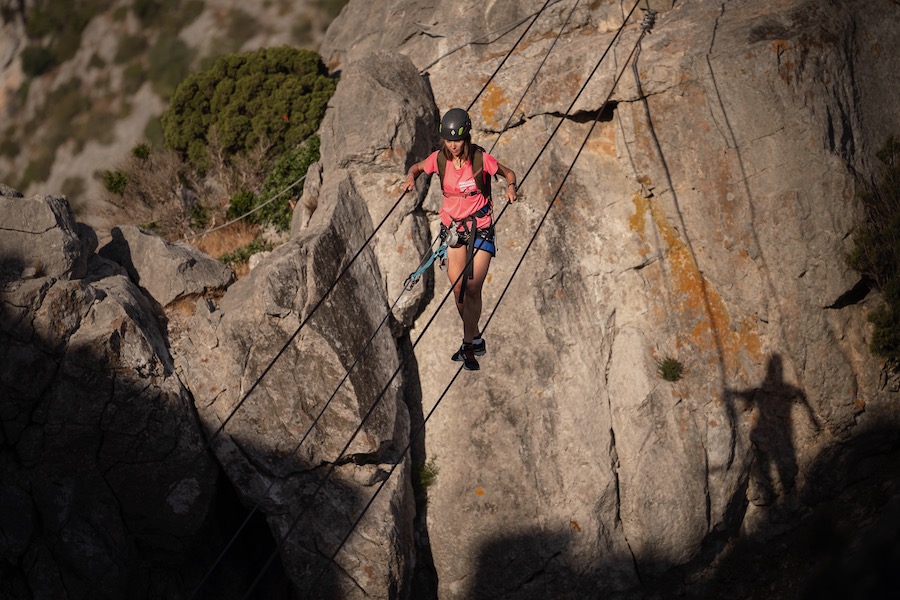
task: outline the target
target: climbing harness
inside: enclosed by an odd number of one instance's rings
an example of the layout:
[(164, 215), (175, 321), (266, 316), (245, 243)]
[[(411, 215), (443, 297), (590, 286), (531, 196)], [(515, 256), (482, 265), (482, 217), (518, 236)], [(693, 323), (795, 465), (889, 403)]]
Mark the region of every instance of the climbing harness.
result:
[[(473, 277), (473, 263), (472, 258), (476, 248), (494, 253), (495, 241), (495, 234), (493, 226), (481, 229), (477, 228), (476, 224), (478, 219), (491, 213), (491, 205), (486, 206), (461, 222), (453, 221), (449, 227), (441, 223), (440, 232), (436, 241), (440, 241), (439, 246), (421, 262), (418, 268), (408, 276), (404, 283), (405, 291), (411, 291), (421, 278), (424, 273), (437, 261), (440, 268), (444, 269), (447, 259), (447, 249), (467, 245), (467, 264), (463, 275), (469, 278)], [(464, 286), (460, 295), (460, 303), (464, 299)], [(471, 235), (474, 228), (475, 235)], [(431, 247), (435, 247), (433, 241)]]
[(494, 253), (495, 243), (495, 234), (493, 224), (486, 228), (477, 228), (477, 219), (487, 216), (492, 214), (492, 204), (487, 204), (481, 209), (461, 221), (452, 221), (449, 226), (442, 224), (438, 238), (441, 242), (437, 249), (424, 259), (418, 268), (408, 276), (404, 283), (404, 288), (409, 292), (436, 260), (440, 259), (439, 265), (442, 269), (446, 264), (448, 248), (454, 248), (465, 245), (467, 249), (466, 254), (466, 264), (462, 275), (463, 285), (460, 291), (459, 303), (463, 302), (465, 295), (465, 281), (474, 277), (474, 263), (473, 258), (476, 248)]

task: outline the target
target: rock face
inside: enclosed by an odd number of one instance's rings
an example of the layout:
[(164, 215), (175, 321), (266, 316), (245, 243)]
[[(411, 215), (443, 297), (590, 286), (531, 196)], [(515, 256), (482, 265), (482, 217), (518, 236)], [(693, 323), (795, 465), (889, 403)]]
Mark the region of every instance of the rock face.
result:
[[(394, 598), (408, 577), (411, 543), (412, 504), (408, 462), (398, 452), (408, 436), (409, 422), (398, 381), (384, 390), (381, 386), (399, 366), (395, 344), (386, 327), (372, 339), (365, 357), (338, 388), (355, 355), (362, 351), (387, 306), (372, 252), (363, 253), (304, 327), (307, 318), (352, 253), (364, 240), (366, 216), (364, 204), (347, 181), (340, 189), (341, 204), (319, 205), (313, 225), (299, 237), (280, 248), (225, 294), (217, 310), (210, 311), (200, 303), (188, 338), (177, 340), (178, 362), (190, 383), (199, 415), (210, 435), (222, 428), (213, 448), (246, 505), (258, 507), (265, 513), (275, 536), (282, 546), (282, 560), (297, 589), (332, 593), (337, 597)], [(387, 470), (400, 460), (403, 464), (336, 560), (343, 577), (331, 572), (323, 558), (333, 554)], [(369, 417), (349, 446), (344, 446), (367, 413)], [(327, 402), (330, 409), (316, 420)]]
[[(346, 69), (322, 128), (322, 161), (308, 173), (301, 210), (295, 214), (292, 240), (259, 262), (246, 278), (233, 285), (212, 310), (202, 302), (184, 337), (174, 341), (178, 363), (190, 385), (198, 412), (210, 436), (216, 435), (215, 453), (247, 506), (259, 508), (266, 516), (281, 550), (281, 557), (298, 593), (319, 598), (407, 598), (414, 560), (413, 537), (414, 507), (409, 456), (404, 452), (411, 427), (404, 397), (405, 380), (396, 342), (387, 323), (391, 297), (402, 289), (403, 267), (397, 255), (413, 262), (428, 243), (428, 230), (416, 198), (406, 199), (385, 223), (374, 244), (354, 257), (398, 196), (395, 189), (405, 170), (407, 145), (422, 149), (432, 138), (434, 108), (427, 89), (408, 59), (381, 53)], [(398, 319), (411, 322), (425, 292), (419, 291), (407, 305), (393, 304)], [(382, 492), (342, 546), (376, 489), (395, 470)], [(337, 554), (333, 565), (324, 560)]]
[[(184, 580), (198, 577), (187, 565), (191, 552), (202, 546), (201, 533), (215, 489), (216, 467), (206, 448), (192, 411), (189, 395), (175, 373), (165, 336), (146, 297), (118, 266), (92, 253), (96, 236), (81, 236), (64, 200), (57, 198), (12, 198), (6, 191), (0, 216), (0, 262), (25, 266), (16, 272), (6, 269), (0, 288), (0, 523), (0, 553), (5, 561), (0, 574), (4, 598), (163, 598), (184, 589)], [(141, 584), (152, 576), (153, 586)]]
[[(410, 60), (405, 57), (383, 52), (376, 52), (346, 66), (340, 85), (332, 98), (321, 128), (321, 159), (308, 175), (300, 205), (311, 207), (318, 206), (321, 197), (335, 196), (340, 185), (347, 179), (366, 206), (374, 228), (384, 221), (372, 243), (390, 300), (400, 299), (393, 310), (394, 318), (408, 326), (420, 311), (428, 284), (418, 285), (410, 293), (402, 294), (404, 281), (427, 249), (431, 238), (421, 202), (425, 189), (422, 183), (416, 192), (403, 195), (398, 191), (407, 169), (435, 146), (437, 114), (430, 91)], [(306, 212), (296, 211), (292, 228), (294, 235), (301, 230), (313, 209)]]
[(200, 295), (212, 290), (223, 290), (234, 281), (234, 274), (228, 267), (186, 244), (172, 244), (153, 234), (134, 226), (113, 227), (111, 234), (112, 240), (98, 251), (100, 255), (121, 265), (126, 269), (131, 279), (156, 301), (162, 308), (177, 300)]
[(21, 194), (4, 185), (0, 190), (0, 212), (3, 216), (3, 223), (0, 227), (0, 258), (2, 262), (2, 270), (13, 276), (25, 275), (31, 277), (38, 275), (62, 278), (81, 278), (85, 276), (88, 258), (96, 248), (97, 238), (85, 230), (78, 232), (78, 225), (71, 220), (69, 207), (65, 198), (52, 196), (24, 200)]
[[(882, 66), (900, 51), (900, 8), (893, 3), (818, 1), (653, 2), (662, 11), (651, 35), (640, 37), (640, 11), (625, 21), (632, 3), (550, 3), (495, 78), (488, 80), (540, 4), (458, 2), (438, 10), (406, 0), (377, 3), (352, 0), (330, 30), (321, 52), (343, 76), (321, 129), (322, 160), (310, 170), (289, 243), (274, 251), (218, 300), (198, 299), (193, 312), (163, 332), (148, 298), (164, 306), (208, 288), (183, 282), (196, 256), (145, 264), (139, 257), (179, 251), (128, 229), (104, 251), (127, 267), (92, 254), (97, 241), (74, 223), (62, 199), (22, 197), (0, 185), (0, 260), (4, 266), (0, 299), (0, 553), (0, 590), (12, 597), (177, 597), (198, 582), (223, 544), (195, 552), (214, 491), (215, 465), (205, 451), (197, 419), (245, 509), (264, 515), (290, 584), (301, 597), (364, 599), (547, 599), (751, 596), (760, 588), (773, 598), (818, 597), (881, 576), (840, 555), (847, 548), (863, 559), (900, 539), (897, 382), (868, 351), (867, 309), (877, 301), (843, 261), (862, 213), (855, 193), (873, 174), (872, 157), (888, 132), (900, 132), (900, 116), (890, 103), (900, 92), (900, 77)], [(523, 197), (518, 205), (497, 204), (498, 250), (486, 287), (483, 325), (488, 348), (480, 373), (462, 373), (448, 359), (461, 334), (458, 316), (443, 304), (448, 282), (441, 273), (401, 296), (402, 283), (427, 250), (441, 201), (437, 185), (400, 198), (397, 189), (409, 165), (433, 149), (438, 114), (473, 101), (476, 140), (517, 172)], [(414, 500), (410, 433), (434, 406), (423, 447), (432, 476), (427, 503)], [(268, 554), (254, 545), (247, 573), (212, 579), (209, 595), (241, 598)], [(667, 358), (685, 366), (680, 381), (659, 376)], [(529, 83), (565, 22), (565, 30), (530, 88)], [(587, 78), (609, 43), (613, 49), (592, 78)]]
[[(428, 424), (426, 447), (440, 474), (428, 491), (428, 532), (441, 598), (579, 598), (618, 593), (639, 597), (663, 584), (670, 593), (703, 595), (715, 586), (716, 566), (745, 541), (761, 544), (819, 507), (821, 464), (877, 431), (897, 431), (896, 390), (884, 387), (880, 364), (867, 351), (869, 297), (853, 293), (860, 278), (843, 261), (861, 212), (855, 196), (886, 133), (900, 131), (900, 117), (888, 100), (900, 92), (897, 76), (876, 67), (900, 50), (900, 6), (774, 0), (709, 3), (675, 2), (641, 43), (634, 68), (626, 61), (640, 34), (638, 10), (538, 161), (541, 148), (620, 26), (632, 3), (596, 3), (578, 8), (493, 152), (525, 180), (523, 202), (502, 213), (498, 249), (485, 290), (485, 322), (597, 115), (597, 125), (486, 332), (489, 351), (478, 374), (464, 373)], [(375, 51), (396, 50), (427, 71), (438, 109), (469, 105), (526, 25), (506, 35), (480, 36), (526, 18), (542, 3), (460, 3), (445, 13), (400, 0), (383, 5), (353, 0), (331, 27), (321, 50), (328, 66), (348, 71)], [(477, 142), (489, 148), (503, 127), (574, 3), (550, 5), (471, 109)], [(446, 360), (460, 334), (458, 316), (445, 308), (415, 350), (426, 412), (449, 384), (457, 366)], [(665, 358), (675, 358), (687, 368), (681, 381), (668, 383), (656, 371)], [(410, 334), (416, 339), (448, 285), (439, 277), (432, 302)], [(432, 223), (440, 200), (433, 188), (424, 204)], [(620, 69), (625, 69), (608, 106), (602, 105)], [(332, 122), (352, 121), (333, 107)], [(804, 584), (799, 575), (784, 586)]]

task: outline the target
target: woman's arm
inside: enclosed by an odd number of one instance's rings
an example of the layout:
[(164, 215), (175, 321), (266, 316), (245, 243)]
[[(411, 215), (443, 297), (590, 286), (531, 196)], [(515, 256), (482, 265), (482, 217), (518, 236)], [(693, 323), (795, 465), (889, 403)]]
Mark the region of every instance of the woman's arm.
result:
[(506, 198), (511, 204), (517, 200), (516, 175), (512, 170), (498, 162), (498, 173), (505, 179), (507, 184), (506, 191)]
[(413, 164), (408, 171), (406, 179), (401, 189), (405, 192), (411, 191), (415, 185), (415, 180), (418, 175), (424, 171), (424, 161), (422, 161)]

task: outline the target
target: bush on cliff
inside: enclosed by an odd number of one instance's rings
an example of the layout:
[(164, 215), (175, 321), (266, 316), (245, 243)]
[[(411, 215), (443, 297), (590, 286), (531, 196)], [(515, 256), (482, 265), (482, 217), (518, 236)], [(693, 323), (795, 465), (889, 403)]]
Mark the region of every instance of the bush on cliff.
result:
[(213, 138), (226, 158), (246, 155), (262, 145), (268, 156), (279, 156), (286, 150), (295, 148), (316, 131), (337, 83), (329, 76), (317, 53), (285, 46), (226, 56), (216, 60), (211, 69), (191, 75), (178, 86), (162, 121), (167, 145), (177, 151), (197, 169), (204, 170), (209, 166), (210, 143)]
[(156, 221), (165, 237), (181, 237), (202, 228), (200, 222), (213, 224), (241, 216), (258, 207), (245, 221), (286, 231), (290, 225), (293, 201), (300, 195), (303, 185), (295, 184), (319, 156), (319, 141), (315, 134), (336, 84), (325, 69), (317, 53), (282, 47), (221, 57), (207, 70), (188, 76), (177, 87), (161, 120), (166, 149), (141, 144), (121, 168), (128, 177), (124, 192), (109, 200), (142, 218)]
[(319, 160), (319, 137), (314, 135), (309, 138), (300, 146), (286, 152), (277, 159), (263, 182), (261, 191), (257, 193), (243, 188), (232, 195), (229, 201), (226, 216), (230, 220), (247, 214), (246, 222), (264, 225), (270, 224), (277, 230), (283, 232), (290, 228), (292, 213), (291, 201), (299, 197), (303, 188), (301, 180), (305, 175), (310, 165)]
[(900, 140), (892, 135), (876, 155), (880, 163), (875, 183), (861, 197), (866, 213), (866, 222), (854, 238), (854, 247), (849, 257), (849, 262), (852, 267), (873, 281), (882, 293), (885, 301), (870, 313), (869, 319), (875, 326), (871, 347), (873, 352), (887, 358), (900, 359)]

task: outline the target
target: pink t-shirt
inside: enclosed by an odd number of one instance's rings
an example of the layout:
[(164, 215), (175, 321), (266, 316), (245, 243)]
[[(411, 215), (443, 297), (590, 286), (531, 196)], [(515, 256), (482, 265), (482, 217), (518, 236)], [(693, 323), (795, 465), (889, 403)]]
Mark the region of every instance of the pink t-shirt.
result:
[[(489, 202), (479, 190), (474, 178), (472, 164), (468, 161), (464, 162), (461, 169), (457, 170), (454, 166), (452, 160), (447, 160), (443, 184), (443, 191), (444, 199), (440, 212), (442, 223), (448, 227), (452, 221), (461, 221), (484, 207)], [(498, 163), (496, 159), (485, 151), (483, 157), (483, 169), (491, 177), (498, 172)], [(439, 151), (435, 151), (424, 160), (424, 172), (429, 174), (438, 172), (437, 156)], [(477, 228), (488, 228), (491, 223), (491, 216), (487, 215), (477, 219)]]

